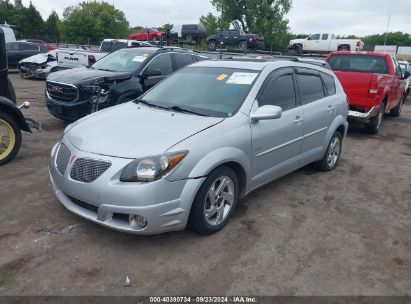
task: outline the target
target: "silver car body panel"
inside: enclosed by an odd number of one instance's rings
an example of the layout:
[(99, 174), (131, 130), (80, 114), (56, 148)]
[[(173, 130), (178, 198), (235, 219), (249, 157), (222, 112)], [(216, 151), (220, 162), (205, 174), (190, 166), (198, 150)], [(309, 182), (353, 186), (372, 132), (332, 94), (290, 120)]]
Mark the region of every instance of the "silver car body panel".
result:
[[(216, 168), (224, 164), (234, 165), (242, 170), (244, 181), (244, 188), (241, 193), (242, 197), (257, 188), (312, 162), (322, 158), (335, 131), (343, 126), (345, 137), (348, 127), (347, 119), (348, 107), (345, 94), (338, 80), (332, 72), (317, 66), (295, 62), (282, 61), (268, 63), (217, 61), (202, 61), (193, 66), (237, 68), (257, 70), (260, 74), (248, 96), (237, 113), (229, 118), (215, 118), (176, 113), (135, 104), (132, 102), (93, 114), (68, 127), (62, 140), (76, 158), (83, 157), (112, 162), (112, 166), (93, 182), (87, 184), (72, 180), (69, 175), (71, 163), (64, 176), (57, 171), (55, 162), (58, 145), (53, 149), (49, 165), (50, 174), (56, 195), (62, 204), (71, 211), (95, 222), (118, 230), (139, 234), (153, 234), (167, 231), (184, 229), (187, 223), (192, 203), (198, 190), (208, 174)], [(285, 67), (308, 67), (333, 76), (336, 82), (336, 94), (284, 112), (279, 119), (255, 122), (251, 122), (250, 115), (258, 109), (257, 95), (265, 79), (272, 71)], [(150, 183), (122, 183), (119, 179), (124, 168), (135, 158), (143, 157), (185, 150), (189, 151), (183, 161), (172, 171), (161, 179)], [(121, 222), (113, 215), (117, 213), (134, 214), (142, 215), (148, 219), (148, 225), (144, 230), (140, 230), (125, 221)], [(98, 212), (93, 212), (76, 204), (76, 200), (98, 207)]]

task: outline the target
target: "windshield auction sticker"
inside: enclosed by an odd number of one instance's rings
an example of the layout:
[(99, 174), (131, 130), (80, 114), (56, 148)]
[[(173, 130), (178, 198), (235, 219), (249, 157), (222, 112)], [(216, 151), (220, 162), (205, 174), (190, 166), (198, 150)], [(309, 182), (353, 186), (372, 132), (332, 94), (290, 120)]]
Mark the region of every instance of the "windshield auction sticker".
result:
[(258, 73), (250, 73), (240, 72), (236, 72), (232, 74), (232, 75), (227, 81), (226, 83), (229, 84), (240, 84), (247, 85), (252, 84), (256, 77), (257, 77)]
[(147, 57), (142, 56), (135, 56), (132, 60), (132, 61), (137, 62), (142, 62), (147, 59), (145, 58)]
[(225, 74), (220, 74), (222, 75), (219, 75), (216, 79), (220, 81), (226, 80), (225, 79), (229, 76)]

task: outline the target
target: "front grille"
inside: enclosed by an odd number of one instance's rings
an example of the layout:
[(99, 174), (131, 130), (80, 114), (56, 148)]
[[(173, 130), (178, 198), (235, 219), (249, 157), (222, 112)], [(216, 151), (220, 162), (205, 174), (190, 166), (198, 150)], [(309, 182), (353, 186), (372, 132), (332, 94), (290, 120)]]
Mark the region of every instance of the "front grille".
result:
[(50, 97), (55, 100), (59, 101), (68, 102), (72, 102), (77, 100), (79, 96), (79, 92), (77, 88), (74, 86), (63, 84), (51, 82), (47, 82), (47, 92)]
[(70, 158), (71, 157), (71, 153), (69, 149), (62, 143), (59, 148), (57, 155), (56, 161), (56, 165), (59, 172), (63, 175), (64, 175)]
[(96, 160), (84, 158), (78, 158), (75, 162), (70, 174), (70, 176), (73, 180), (86, 183), (90, 183), (96, 180), (100, 176), (111, 166), (110, 162)]

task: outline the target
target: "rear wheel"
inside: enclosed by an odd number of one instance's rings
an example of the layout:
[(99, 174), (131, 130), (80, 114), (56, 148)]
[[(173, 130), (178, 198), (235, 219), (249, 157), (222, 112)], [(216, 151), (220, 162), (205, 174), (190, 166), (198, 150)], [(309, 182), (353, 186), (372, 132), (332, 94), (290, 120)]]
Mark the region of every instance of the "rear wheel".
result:
[(403, 104), (405, 100), (406, 97), (404, 96), (402, 96), (398, 104), (395, 108), (391, 109), (390, 114), (393, 117), (399, 117), (402, 111)]
[(385, 107), (384, 103), (381, 103), (380, 108), (378, 113), (376, 117), (371, 118), (369, 122), (365, 125), (365, 131), (371, 134), (378, 134), (380, 130), (383, 120), (385, 111)]
[(208, 49), (211, 51), (215, 51), (217, 48), (217, 44), (215, 40), (210, 40), (208, 43)]
[(335, 169), (338, 165), (340, 158), (342, 150), (342, 135), (340, 132), (336, 131), (333, 135), (330, 141), (323, 159), (316, 163), (318, 169), (325, 172), (331, 171)]
[(239, 49), (242, 50), (246, 50), (248, 46), (247, 47), (247, 42), (245, 41), (240, 41), (239, 44)]
[(3, 165), (11, 161), (17, 154), (20, 148), (22, 139), (21, 131), (17, 123), (13, 118), (6, 114), (0, 112), (0, 165)]
[(223, 166), (216, 169), (207, 177), (197, 194), (193, 203), (188, 224), (192, 230), (200, 234), (208, 235), (219, 231), (227, 224), (235, 210), (238, 200), (239, 186), (238, 179), (235, 173), (231, 168)]
[(152, 39), (152, 41), (157, 41), (158, 39), (158, 37), (157, 36), (153, 36)]

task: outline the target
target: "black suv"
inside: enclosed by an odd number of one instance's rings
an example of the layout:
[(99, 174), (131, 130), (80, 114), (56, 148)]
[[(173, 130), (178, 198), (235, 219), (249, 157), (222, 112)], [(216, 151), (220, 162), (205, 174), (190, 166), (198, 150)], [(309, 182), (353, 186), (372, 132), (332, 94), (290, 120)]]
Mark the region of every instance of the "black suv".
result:
[(226, 30), (218, 34), (207, 37), (207, 41), (208, 49), (214, 52), (221, 43), (225, 46), (231, 46), (238, 47), (240, 50), (253, 49), (260, 47), (263, 47), (264, 43), (264, 38), (255, 34), (246, 33), (242, 30), (238, 29), (234, 29), (230, 30)]
[(79, 68), (52, 73), (48, 76), (46, 84), (46, 92), (47, 106), (50, 113), (60, 119), (70, 122), (74, 121), (96, 111), (96, 99), (98, 104), (98, 109), (102, 109), (135, 99), (169, 75), (175, 71), (189, 64), (208, 58), (191, 51), (177, 48), (168, 48), (142, 47), (136, 48), (121, 49), (106, 56), (90, 67)]
[(8, 63), (8, 68), (17, 68), (20, 60), (42, 53), (47, 53), (48, 51), (47, 47), (43, 45), (35, 43), (27, 42), (11, 42), (6, 44), (6, 48)]

